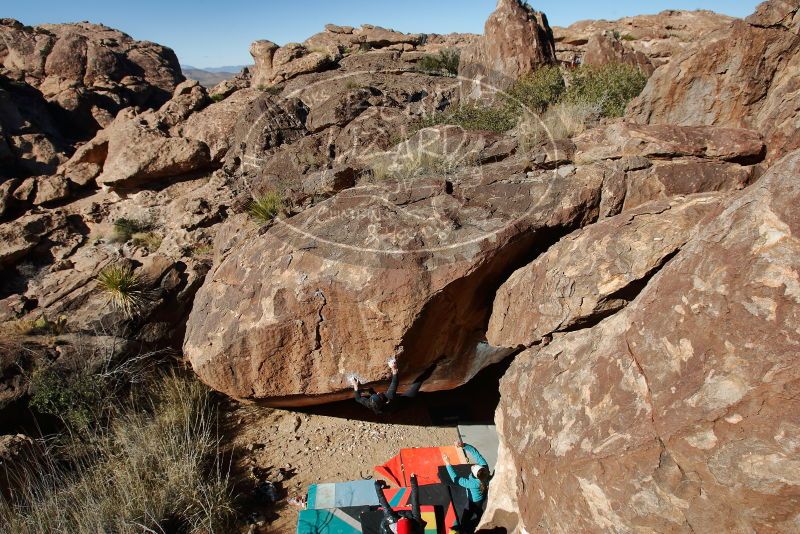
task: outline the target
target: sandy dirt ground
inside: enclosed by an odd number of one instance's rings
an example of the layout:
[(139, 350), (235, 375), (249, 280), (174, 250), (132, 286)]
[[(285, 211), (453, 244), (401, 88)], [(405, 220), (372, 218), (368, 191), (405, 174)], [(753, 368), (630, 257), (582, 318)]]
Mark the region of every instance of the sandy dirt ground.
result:
[[(396, 413), (380, 418), (351, 400), (300, 410), (283, 410), (254, 405), (244, 405), (229, 401), (224, 411), (227, 449), (233, 455), (232, 476), (239, 486), (238, 490), (253, 497), (245, 507), (250, 514), (250, 527), (242, 530), (254, 534), (295, 533), (299, 508), (286, 502), (287, 498), (304, 497), (309, 484), (375, 478), (374, 468), (395, 456), (401, 448), (452, 445), (458, 438), (456, 423), (461, 422), (492, 422), (495, 408), (499, 400), (498, 382), (507, 367), (506, 363), (485, 369), (470, 383), (455, 390), (419, 395)], [(274, 505), (268, 505), (255, 489), (264, 480), (277, 484), (281, 501)]]
[(234, 456), (234, 477), (246, 487), (268, 480), (279, 484), (283, 500), (275, 506), (260, 505), (256, 498), (249, 508), (252, 512), (251, 522), (264, 523), (249, 531), (256, 533), (295, 533), (299, 508), (286, 503), (286, 497), (304, 497), (309, 484), (375, 478), (376, 474), (372, 467), (383, 463), (398, 453), (401, 448), (452, 445), (459, 436), (455, 427), (433, 426), (423, 407), (410, 408), (401, 414), (400, 423), (396, 418), (379, 420), (364, 412), (361, 406), (338, 403), (320, 413), (305, 413), (254, 406), (240, 406), (227, 413), (227, 418), (238, 429), (232, 440)]

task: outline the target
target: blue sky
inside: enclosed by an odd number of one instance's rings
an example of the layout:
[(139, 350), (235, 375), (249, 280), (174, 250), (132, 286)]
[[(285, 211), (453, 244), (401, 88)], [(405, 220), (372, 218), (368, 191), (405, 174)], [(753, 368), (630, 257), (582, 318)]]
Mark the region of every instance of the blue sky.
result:
[[(136, 38), (158, 42), (174, 49), (182, 63), (200, 67), (209, 67), (250, 63), (249, 44), (256, 39), (269, 39), (279, 44), (301, 40), (321, 30), (326, 22), (356, 26), (366, 23), (389, 27), (402, 31), (432, 33), (467, 32), (481, 33), (485, 20), (494, 8), (496, 0), (267, 0), (255, 1), (233, 0), (139, 0), (135, 2), (108, 0), (6, 0), (0, 9), (0, 17), (13, 17), (28, 25), (89, 20), (120, 29)], [(581, 19), (614, 19), (630, 15), (659, 12), (665, 9), (708, 9), (738, 17), (749, 15), (759, 2), (755, 0), (676, 0), (666, 1), (616, 0), (612, 2), (592, 0), (530, 0), (531, 5), (546, 13), (552, 25), (564, 26)]]

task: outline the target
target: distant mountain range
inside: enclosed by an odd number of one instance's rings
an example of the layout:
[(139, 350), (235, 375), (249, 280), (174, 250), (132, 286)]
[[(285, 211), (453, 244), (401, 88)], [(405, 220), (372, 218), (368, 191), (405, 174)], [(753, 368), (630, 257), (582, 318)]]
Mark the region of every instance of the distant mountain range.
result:
[(211, 67), (199, 68), (188, 65), (180, 65), (185, 77), (197, 80), (204, 86), (209, 88), (227, 79), (231, 78), (240, 72), (246, 65)]

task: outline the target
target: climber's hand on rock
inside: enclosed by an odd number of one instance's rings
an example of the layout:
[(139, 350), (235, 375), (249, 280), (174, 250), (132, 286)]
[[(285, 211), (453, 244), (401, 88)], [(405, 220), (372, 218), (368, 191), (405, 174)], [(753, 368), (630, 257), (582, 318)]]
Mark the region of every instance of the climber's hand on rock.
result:
[(463, 448), (464, 446), (464, 442), (460, 439), (459, 439), (455, 441), (455, 446), (458, 448)]

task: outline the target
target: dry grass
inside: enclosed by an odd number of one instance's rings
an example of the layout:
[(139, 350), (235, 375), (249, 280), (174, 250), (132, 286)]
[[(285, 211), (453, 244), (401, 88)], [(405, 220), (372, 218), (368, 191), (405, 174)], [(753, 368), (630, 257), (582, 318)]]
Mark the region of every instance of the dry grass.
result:
[(249, 215), (256, 221), (261, 224), (266, 224), (270, 222), (284, 210), (285, 206), (285, 201), (283, 197), (279, 192), (272, 191), (253, 199), (248, 208)]
[(157, 251), (163, 240), (161, 236), (153, 232), (136, 232), (131, 237), (132, 244), (137, 247), (147, 249), (150, 253)]
[(372, 181), (378, 182), (392, 180), (408, 180), (429, 174), (449, 176), (454, 174), (460, 169), (468, 165), (471, 158), (461, 158), (456, 155), (438, 154), (425, 151), (418, 151), (391, 157), (386, 156), (375, 158), (369, 166)]
[(228, 532), (233, 511), (232, 498), (227, 471), (219, 461), (216, 411), (207, 389), (195, 380), (169, 376), (154, 387), (151, 405), (146, 410), (132, 406), (122, 412), (108, 430), (94, 434), (89, 441), (80, 444), (84, 454), (72, 459), (73, 465), (70, 469), (50, 450), (42, 462), (17, 472), (12, 478), (12, 485), (16, 488), (10, 500), (0, 499), (0, 524), (6, 525), (6, 531), (22, 534), (45, 533), (157, 533), (174, 531), (200, 533)]
[(538, 116), (527, 114), (521, 119), (516, 132), (522, 149), (527, 150), (552, 140), (559, 139), (571, 138), (585, 131), (600, 115), (599, 106), (589, 103), (578, 102), (574, 103), (561, 102), (550, 107), (542, 114)]

